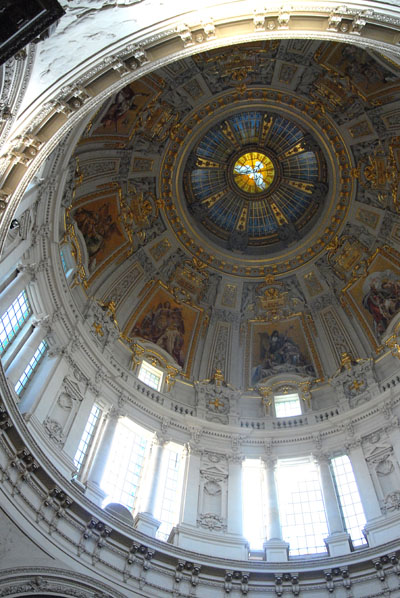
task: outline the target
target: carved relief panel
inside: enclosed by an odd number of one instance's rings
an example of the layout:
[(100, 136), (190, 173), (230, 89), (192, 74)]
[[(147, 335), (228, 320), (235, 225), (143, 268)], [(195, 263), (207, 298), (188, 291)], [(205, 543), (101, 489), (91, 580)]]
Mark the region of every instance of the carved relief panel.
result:
[(83, 398), (80, 392), (79, 387), (75, 382), (66, 377), (63, 381), (57, 400), (55, 401), (43, 423), (46, 431), (50, 438), (57, 444), (62, 447), (73, 424), (79, 405)]
[(197, 522), (198, 526), (210, 531), (226, 531), (227, 527), (226, 521), (227, 511), (227, 493), (228, 465), (226, 456), (221, 454), (205, 451), (202, 456), (200, 472), (200, 488), (199, 511)]
[(400, 508), (400, 466), (393, 451), (393, 446), (385, 430), (381, 429), (369, 435), (363, 439), (363, 448), (371, 475), (378, 493), (378, 497), (382, 503), (385, 511), (392, 511)]

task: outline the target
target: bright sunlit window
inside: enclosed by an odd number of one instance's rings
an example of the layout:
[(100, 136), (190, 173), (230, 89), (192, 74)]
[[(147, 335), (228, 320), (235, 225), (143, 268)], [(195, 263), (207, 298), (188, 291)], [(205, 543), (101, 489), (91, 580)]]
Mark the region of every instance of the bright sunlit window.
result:
[(276, 417), (288, 417), (300, 415), (302, 414), (300, 399), (297, 393), (291, 394), (277, 395), (274, 397), (275, 413)]
[(149, 438), (150, 434), (145, 430), (132, 422), (127, 418), (123, 418), (118, 422), (110, 452), (101, 484), (101, 488), (106, 492), (107, 498), (102, 507), (111, 502), (116, 502), (122, 504), (131, 510), (135, 510), (138, 496), (138, 492), (144, 469), (144, 465), (148, 454)]
[(162, 381), (163, 372), (153, 366), (147, 362), (143, 361), (140, 368), (138, 376), (139, 379), (152, 388), (158, 391), (160, 390)]
[(351, 538), (354, 547), (365, 545), (367, 542), (362, 532), (366, 522), (364, 513), (350, 460), (347, 455), (342, 455), (331, 460), (333, 472), (340, 504), (346, 528)]
[(183, 446), (172, 443), (170, 443), (164, 448), (160, 479), (158, 487), (158, 492), (156, 508), (156, 517), (161, 523), (156, 535), (157, 538), (166, 541), (173, 527), (178, 523), (181, 500), (183, 479)]
[(21, 395), (22, 391), (26, 388), (36, 369), (43, 357), (48, 347), (46, 341), (42, 341), (39, 345), (35, 352), (15, 386), (15, 390), (18, 395)]
[(283, 539), (290, 544), (290, 556), (327, 552), (324, 539), (329, 535), (317, 466), (309, 459), (295, 459), (291, 460), (279, 460), (276, 475)]
[(63, 269), (65, 275), (68, 271), (68, 266), (67, 266), (65, 254), (63, 250), (64, 249), (60, 249), (60, 256)]
[(0, 355), (4, 352), (17, 335), (25, 322), (31, 314), (31, 309), (25, 291), (22, 291), (7, 310), (2, 316), (0, 322)]
[(267, 507), (266, 502), (267, 492), (264, 467), (260, 459), (246, 459), (243, 463), (242, 477), (243, 491), (243, 535), (248, 541), (251, 549), (256, 550), (261, 550), (266, 539), (267, 521)]
[(95, 403), (92, 408), (77, 450), (74, 459), (74, 463), (78, 471), (80, 470), (83, 463), (85, 457), (88, 453), (88, 450), (92, 443), (94, 438), (96, 429), (98, 425), (101, 412), (100, 407)]

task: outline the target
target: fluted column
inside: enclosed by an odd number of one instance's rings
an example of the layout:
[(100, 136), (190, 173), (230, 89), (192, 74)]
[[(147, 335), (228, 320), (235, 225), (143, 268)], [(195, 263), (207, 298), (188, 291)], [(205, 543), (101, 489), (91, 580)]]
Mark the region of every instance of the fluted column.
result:
[(121, 414), (117, 409), (112, 408), (105, 417), (103, 432), (100, 439), (93, 462), (88, 475), (87, 487), (89, 491), (88, 495), (92, 494), (94, 495), (93, 499), (100, 504), (105, 497), (105, 493), (101, 490), (100, 486), (110, 452), (118, 421)]
[(243, 511), (242, 500), (242, 466), (243, 456), (239, 455), (231, 455), (229, 458), (229, 463), (227, 512), (227, 529), (228, 533), (236, 534), (242, 537), (243, 533), (242, 509)]
[(186, 459), (185, 468), (184, 487), (180, 521), (185, 524), (196, 526), (197, 522), (198, 510), (199, 486), (200, 482), (200, 470), (201, 450), (189, 443), (185, 445)]
[(147, 495), (144, 501), (142, 511), (150, 514), (154, 517), (158, 489), (161, 471), (161, 466), (165, 443), (165, 439), (155, 434), (152, 441), (151, 454), (148, 473), (148, 479), (150, 478)]
[(329, 536), (325, 540), (331, 557), (333, 556), (350, 553), (349, 535), (345, 530), (336, 492), (330, 469), (330, 460), (328, 456), (324, 454), (319, 454), (315, 457), (319, 467), (320, 477), (323, 497), (329, 532)]
[(46, 335), (46, 330), (44, 326), (37, 324), (32, 333), (26, 341), (7, 369), (6, 372), (6, 376), (11, 386), (14, 387), (36, 351), (39, 345)]
[(364, 456), (360, 440), (347, 446), (347, 452), (351, 462), (353, 471), (357, 485), (363, 507), (367, 522), (369, 522), (374, 519), (381, 517), (381, 510), (373, 482), (370, 475), (369, 469)]
[(17, 275), (7, 286), (0, 294), (0, 316), (2, 316), (7, 310), (19, 294), (24, 290), (31, 279), (31, 274), (26, 270), (24, 271), (19, 271)]
[(262, 458), (264, 465), (267, 483), (267, 498), (268, 518), (267, 539), (264, 544), (264, 548), (266, 552), (266, 560), (270, 562), (288, 561), (288, 552), (289, 544), (283, 541), (279, 509), (279, 504), (275, 476), (275, 472), (277, 459), (269, 455)]
[(279, 510), (278, 496), (277, 493), (275, 477), (275, 472), (277, 461), (275, 458), (263, 457), (263, 462), (265, 470), (267, 483), (267, 491), (268, 519), (267, 540), (274, 539), (282, 540), (282, 534)]
[(154, 537), (160, 525), (160, 521), (155, 518), (155, 510), (161, 472), (162, 460), (165, 442), (165, 439), (155, 434), (152, 441), (150, 461), (146, 476), (148, 489), (141, 506), (141, 511), (136, 517), (134, 522), (136, 529)]

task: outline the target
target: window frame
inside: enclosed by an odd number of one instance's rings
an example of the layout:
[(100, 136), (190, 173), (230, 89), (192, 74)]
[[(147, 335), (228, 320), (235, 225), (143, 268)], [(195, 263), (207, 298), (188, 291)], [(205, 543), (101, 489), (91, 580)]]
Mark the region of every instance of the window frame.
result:
[[(164, 447), (161, 466), (160, 479), (158, 485), (155, 512), (155, 516), (161, 523), (156, 533), (156, 538), (166, 542), (169, 535), (174, 526), (179, 522), (179, 514), (182, 501), (184, 470), (184, 447), (175, 442), (170, 442)], [(174, 452), (176, 456), (177, 466), (174, 471), (175, 475), (175, 480), (171, 474), (172, 469), (170, 465)], [(179, 498), (173, 509), (166, 508), (168, 503), (172, 503), (171, 494)], [(170, 518), (166, 514), (171, 514)]]
[[(350, 537), (351, 543), (354, 549), (361, 549), (368, 546), (368, 541), (362, 532), (367, 522), (364, 509), (357, 485), (352, 465), (348, 455), (344, 454), (340, 454), (331, 458), (329, 465), (338, 503), (339, 508), (341, 515), (344, 528)], [(342, 491), (342, 485), (339, 480), (340, 472), (337, 473), (334, 465), (334, 461), (341, 458), (347, 458), (347, 463), (350, 467), (350, 472), (345, 472), (346, 482), (346, 488), (347, 492)], [(357, 525), (349, 525), (350, 521), (350, 516), (348, 512), (348, 507), (352, 507), (354, 511), (358, 508), (358, 513), (354, 512), (352, 516), (357, 519)], [(350, 482), (356, 489), (349, 492), (349, 474), (352, 479)], [(344, 499), (346, 495), (351, 497), (351, 504)], [(357, 529), (361, 532), (359, 536), (355, 538), (355, 530)], [(358, 496), (358, 500), (354, 500), (354, 495)], [(363, 522), (361, 526), (360, 522), (361, 518)], [(361, 513), (359, 508), (361, 506)]]
[[(105, 492), (107, 496), (102, 504), (103, 509), (108, 503), (117, 502), (123, 505), (130, 510), (132, 514), (136, 514), (139, 506), (144, 486), (145, 478), (149, 460), (151, 441), (151, 433), (134, 422), (129, 417), (124, 417), (119, 420), (115, 431), (111, 448), (100, 484), (100, 488)], [(122, 469), (118, 470), (112, 467), (112, 460), (115, 455), (118, 441), (122, 444), (128, 437), (132, 442), (129, 448), (129, 458), (126, 459), (126, 469), (123, 474)], [(128, 495), (132, 497), (131, 504), (124, 500), (124, 495)], [(121, 439), (122, 435), (121, 430), (124, 427), (125, 438)], [(121, 427), (119, 433), (118, 430), (119, 426)], [(119, 464), (123, 462), (120, 459)], [(131, 478), (130, 482), (127, 478)], [(140, 456), (137, 455), (141, 452)]]
[[(92, 406), (89, 416), (86, 423), (73, 459), (78, 475), (82, 473), (85, 469), (86, 464), (90, 456), (91, 450), (96, 440), (102, 418), (103, 412), (101, 405), (95, 402)], [(93, 413), (96, 408), (97, 413)], [(82, 443), (84, 447), (80, 448)], [(80, 453), (79, 457), (77, 458), (78, 453)], [(87, 439), (86, 442), (85, 435)]]
[[(0, 317), (0, 334), (5, 333), (7, 342), (5, 345), (0, 339), (0, 356), (4, 356), (10, 348), (24, 328), (25, 325), (29, 320), (33, 314), (31, 305), (25, 288), (23, 289), (12, 302), (10, 305)], [(18, 320), (16, 325), (11, 328), (12, 335), (11, 336), (6, 332), (7, 326), (4, 322), (4, 318), (8, 318), (10, 326), (12, 323), (12, 319), (15, 318), (18, 312), (22, 308), (20, 297), (26, 307), (26, 310)], [(12, 309), (13, 314), (9, 313)]]
[(59, 251), (61, 266), (66, 279), (68, 282), (70, 280), (76, 268), (76, 264), (71, 252), (71, 248), (69, 244), (64, 242), (59, 248)]
[[(161, 369), (156, 367), (149, 362), (147, 360), (143, 359), (140, 365), (139, 370), (137, 376), (139, 380), (157, 392), (161, 392), (163, 382), (164, 378), (164, 373)], [(158, 377), (158, 382), (157, 386), (154, 386), (148, 382), (145, 378), (145, 376), (141, 377), (142, 370), (150, 376)]]
[[(280, 419), (284, 418), (293, 417), (299, 417), (303, 414), (302, 400), (298, 392), (287, 392), (289, 393), (278, 394), (274, 394), (274, 413), (275, 417)], [(298, 413), (287, 413), (280, 415), (278, 413), (279, 409), (276, 408), (280, 404), (283, 406), (286, 402), (286, 404), (295, 403), (298, 405), (299, 411)], [(296, 401), (284, 400), (291, 397), (297, 397)]]
[[(329, 534), (329, 528), (319, 471), (315, 463), (311, 457), (302, 457), (295, 459), (279, 459), (277, 466), (276, 484), (283, 540), (289, 543), (289, 553), (292, 558), (302, 558), (313, 555), (327, 556), (328, 552), (325, 541)], [(308, 475), (303, 475), (299, 486), (294, 486), (295, 479), (293, 475), (289, 477), (293, 485), (290, 500), (285, 501), (282, 496), (289, 496), (280, 480), (282, 469), (287, 468), (286, 479), (291, 469), (299, 473), (301, 464), (308, 465), (313, 472), (313, 478)], [(294, 530), (309, 527), (310, 534), (305, 533), (290, 535), (287, 530)], [(301, 494), (308, 494), (311, 500), (307, 502), (301, 500)], [(303, 539), (304, 546), (299, 546), (300, 542), (296, 543), (297, 538)], [(308, 544), (307, 539), (313, 537), (315, 544)], [(318, 535), (321, 542), (317, 544), (316, 539)], [(297, 494), (300, 500), (295, 501)], [(289, 508), (285, 509), (285, 503)], [(308, 505), (307, 509), (302, 507)], [(320, 515), (319, 521), (317, 515)], [(313, 551), (313, 547), (317, 549)]]
[(15, 385), (14, 389), (19, 398), (22, 396), (31, 382), (35, 374), (37, 373), (39, 365), (41, 364), (46, 353), (48, 349), (47, 341), (43, 339), (39, 344), (33, 355), (26, 366)]

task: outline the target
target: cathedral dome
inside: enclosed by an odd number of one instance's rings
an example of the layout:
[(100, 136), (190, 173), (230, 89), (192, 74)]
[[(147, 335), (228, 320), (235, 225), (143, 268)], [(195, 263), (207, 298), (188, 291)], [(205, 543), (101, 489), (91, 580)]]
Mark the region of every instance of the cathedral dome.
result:
[[(123, 584), (153, 584), (147, 596), (155, 596), (163, 575), (194, 588), (201, 577), (224, 576), (217, 591), (248, 593), (249, 574), (256, 580), (250, 594), (268, 584), (279, 596), (283, 586), (298, 593), (294, 566), (317, 587), (322, 569), (329, 593), (336, 578), (346, 589), (346, 566), (359, 576), (373, 558), (393, 553), (391, 567), (398, 567), (400, 456), (398, 385), (400, 282), (399, 150), (400, 62), (396, 54), (352, 43), (355, 38), (263, 36), (235, 38), (223, 46), (203, 22), (201, 32), (176, 29), (162, 42), (154, 32), (148, 50), (142, 42), (91, 67), (89, 78), (57, 85), (57, 94), (34, 115), (29, 131), (16, 137), (3, 178), (4, 244), (0, 301), (3, 315), (1, 342), (4, 400), (0, 420), (9, 447), (15, 442), (12, 468), (35, 481), (23, 489), (21, 510), (35, 509), (37, 526), (50, 529), (47, 547), (58, 541), (73, 570), (78, 556), (90, 571), (97, 567), (123, 591)], [(177, 34), (183, 48), (162, 54)], [(29, 184), (25, 169), (37, 160), (38, 169)], [(351, 509), (344, 501), (342, 487), (351, 488)], [(249, 539), (251, 524), (262, 536)], [(248, 520), (253, 509), (258, 523)]]

